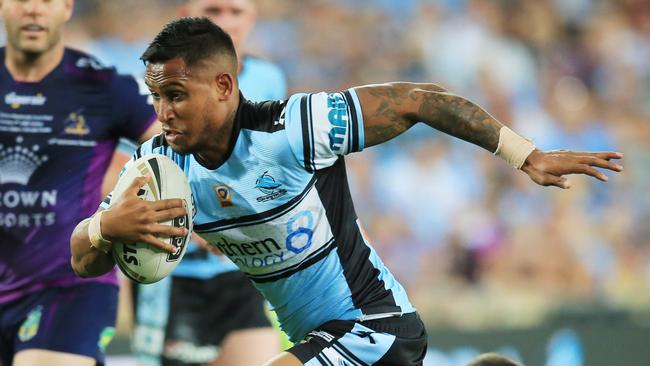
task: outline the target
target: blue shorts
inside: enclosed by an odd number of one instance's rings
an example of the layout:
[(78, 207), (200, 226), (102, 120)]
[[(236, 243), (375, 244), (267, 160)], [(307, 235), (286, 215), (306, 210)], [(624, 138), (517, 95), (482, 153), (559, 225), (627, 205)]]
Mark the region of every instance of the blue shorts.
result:
[(0, 362), (4, 365), (11, 365), (14, 354), (27, 349), (42, 349), (87, 356), (94, 358), (100, 366), (104, 363), (104, 350), (113, 337), (118, 297), (118, 286), (101, 283), (86, 283), (69, 287), (57, 287), (29, 294), (17, 300), (0, 305)]
[(288, 350), (300, 360), (306, 366), (355, 366), (381, 365), (421, 366), (426, 352), (427, 344), (427, 336), (424, 326), (417, 313), (409, 313), (401, 316), (360, 322), (338, 320), (327, 322), (308, 334), (306, 340)]

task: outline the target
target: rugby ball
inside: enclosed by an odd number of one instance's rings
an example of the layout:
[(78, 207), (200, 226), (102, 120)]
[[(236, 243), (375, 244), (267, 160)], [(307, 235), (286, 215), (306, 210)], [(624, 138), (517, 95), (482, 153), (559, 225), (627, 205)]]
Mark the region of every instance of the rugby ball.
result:
[(131, 184), (135, 178), (146, 175), (152, 178), (139, 190), (138, 195), (142, 200), (153, 201), (174, 198), (184, 199), (188, 214), (162, 223), (178, 227), (184, 227), (188, 229), (188, 235), (181, 237), (158, 237), (162, 241), (176, 246), (176, 253), (171, 253), (145, 243), (128, 243), (114, 242), (112, 249), (113, 257), (120, 270), (129, 278), (137, 283), (149, 284), (158, 281), (171, 273), (183, 257), (190, 239), (192, 228), (192, 215), (194, 211), (194, 207), (191, 190), (185, 175), (179, 166), (166, 156), (154, 154), (141, 157), (128, 165), (123, 171), (113, 191), (111, 201), (115, 202)]

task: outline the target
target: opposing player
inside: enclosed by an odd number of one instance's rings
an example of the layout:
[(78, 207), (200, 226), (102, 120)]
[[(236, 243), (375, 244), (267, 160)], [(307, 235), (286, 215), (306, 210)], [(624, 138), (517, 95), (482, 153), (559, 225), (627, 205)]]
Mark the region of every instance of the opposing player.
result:
[(0, 253), (0, 364), (18, 366), (42, 365), (73, 366), (102, 364), (104, 348), (112, 338), (118, 291), (115, 275), (111, 270), (99, 278), (79, 279), (70, 268), (69, 236), (78, 221), (89, 215), (101, 200), (100, 189), (102, 180), (117, 140), (120, 136), (144, 140), (155, 135), (155, 112), (132, 78), (119, 76), (111, 69), (104, 68), (91, 56), (65, 47), (62, 38), (63, 24), (72, 16), (73, 0), (2, 0), (0, 6), (7, 37), (6, 47), (0, 48), (0, 96)]
[[(280, 350), (279, 335), (273, 330), (265, 312), (263, 298), (233, 262), (222, 256), (213, 255), (193, 242), (173, 275), (153, 284), (137, 286), (135, 295), (136, 305), (133, 347), (141, 365), (185, 366), (194, 365), (231, 366), (260, 364)], [(204, 16), (223, 28), (232, 38), (239, 60), (238, 74), (239, 86), (246, 98), (252, 101), (259, 101), (284, 98), (286, 94), (286, 82), (280, 69), (270, 62), (243, 52), (244, 43), (255, 23), (256, 10), (252, 0), (186, 0), (179, 7), (179, 14), (183, 16)], [(252, 343), (256, 348), (251, 351)]]
[[(622, 157), (619, 153), (540, 152), (529, 141), (515, 134), (473, 103), (432, 84), (394, 83), (357, 87), (336, 93), (296, 94), (285, 101), (249, 102), (238, 92), (237, 57), (229, 35), (206, 19), (184, 18), (167, 24), (141, 56), (147, 64), (146, 78), (164, 133), (141, 145), (134, 157), (155, 153), (164, 154), (175, 160), (188, 176), (196, 202), (195, 231), (235, 262), (276, 310), (283, 328), (297, 345), (267, 362), (266, 366), (321, 365), (421, 365), (426, 349), (426, 331), (404, 290), (375, 254), (355, 214), (347, 183), (343, 156), (394, 138), (420, 121), (447, 134), (474, 143), (501, 157), (530, 176), (538, 184), (568, 188), (565, 174), (584, 173), (605, 181), (607, 176), (593, 167), (619, 171), (623, 168), (608, 160)], [(71, 238), (73, 268), (81, 276), (97, 276), (113, 269), (113, 258), (95, 247), (115, 241), (144, 241), (173, 252), (155, 235), (181, 235), (183, 231), (156, 223), (186, 213), (179, 199), (143, 203), (135, 194), (147, 178), (137, 178), (126, 193), (112, 203), (109, 195), (92, 219), (93, 241), (89, 239), (88, 221), (80, 222)]]

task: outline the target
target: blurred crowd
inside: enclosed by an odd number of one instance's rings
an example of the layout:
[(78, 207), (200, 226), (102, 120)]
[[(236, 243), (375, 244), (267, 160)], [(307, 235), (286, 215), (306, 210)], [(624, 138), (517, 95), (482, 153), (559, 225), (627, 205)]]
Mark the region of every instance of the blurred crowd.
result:
[[(338, 90), (361, 84), (401, 80), (435, 82), (478, 103), (516, 131), (532, 139), (541, 149), (614, 150), (623, 152), (625, 171), (604, 182), (573, 176), (571, 190), (541, 187), (482, 149), (446, 137), (424, 126), (417, 126), (402, 137), (348, 158), (348, 170), (357, 212), (379, 254), (407, 288), (429, 326), (452, 326), (467, 329), (536, 324), (558, 310), (596, 305), (639, 312), (650, 310), (650, 0), (258, 0), (259, 20), (248, 48), (251, 53), (276, 61), (287, 74), (290, 92)], [(138, 56), (164, 23), (176, 16), (174, 0), (80, 0), (67, 36), (76, 47), (92, 51), (125, 72), (143, 73)]]

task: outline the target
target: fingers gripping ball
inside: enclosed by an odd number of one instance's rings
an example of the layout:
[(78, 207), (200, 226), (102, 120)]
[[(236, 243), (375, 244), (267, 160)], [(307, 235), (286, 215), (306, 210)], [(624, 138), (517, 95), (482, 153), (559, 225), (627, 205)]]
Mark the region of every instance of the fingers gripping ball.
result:
[(191, 190), (184, 173), (178, 165), (166, 156), (160, 155), (148, 155), (138, 159), (127, 167), (120, 177), (113, 192), (112, 202), (116, 201), (134, 181), (138, 177), (148, 175), (152, 178), (139, 189), (137, 194), (139, 198), (149, 201), (178, 198), (183, 200), (187, 210), (187, 214), (159, 224), (188, 229), (186, 236), (157, 236), (161, 241), (176, 247), (176, 251), (171, 253), (144, 242), (129, 243), (115, 242), (113, 246), (113, 257), (121, 271), (129, 278), (139, 283), (149, 284), (158, 281), (171, 273), (185, 254), (192, 230), (192, 215), (194, 211), (194, 207)]

